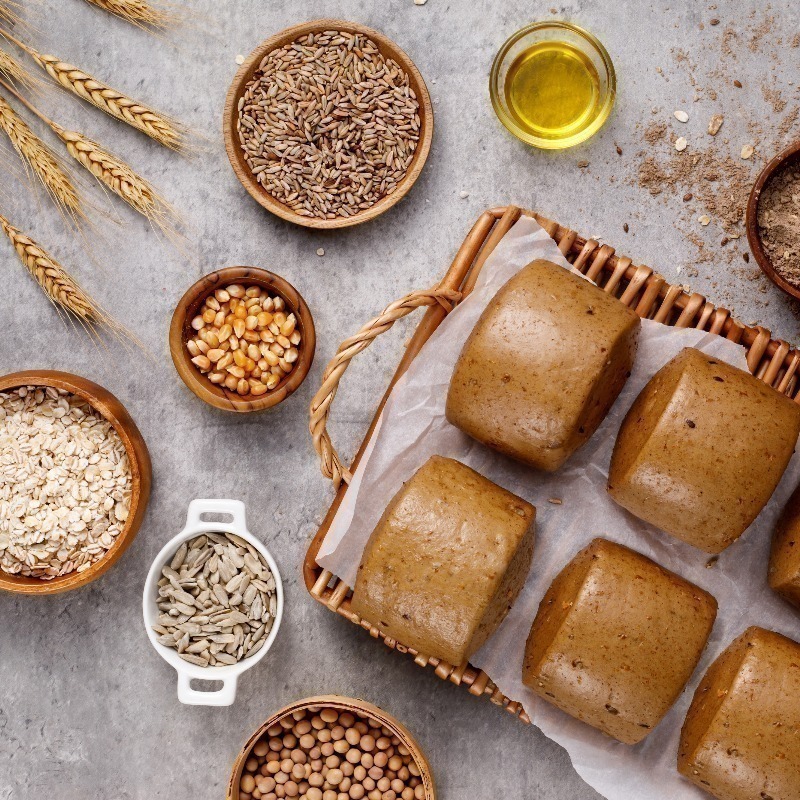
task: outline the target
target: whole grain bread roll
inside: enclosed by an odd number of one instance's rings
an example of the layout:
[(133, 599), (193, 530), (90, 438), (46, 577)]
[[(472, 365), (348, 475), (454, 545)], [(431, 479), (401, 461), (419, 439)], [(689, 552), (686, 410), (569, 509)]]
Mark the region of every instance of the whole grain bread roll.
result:
[(777, 633), (752, 626), (725, 650), (711, 666), (697, 688), (681, 732), (678, 769), (685, 777), (720, 800), (800, 800), (800, 644)]
[(529, 570), (533, 551), (535, 507), (457, 461), (434, 455), (408, 480), (390, 502), (367, 543), (359, 568), (351, 602), (352, 610), (388, 636), (422, 654), (459, 666), (480, 648), (501, 623), (521, 590)]
[(546, 471), (555, 471), (596, 431), (630, 375), (637, 347), (640, 321), (635, 312), (590, 282), (551, 262), (538, 259), (519, 271), (497, 293), (485, 309), (464, 346), (453, 373), (447, 398), (446, 417), (451, 423), (484, 444), (522, 462)]
[(773, 538), (768, 574), (770, 587), (785, 599), (800, 608), (800, 487), (798, 487), (787, 503), (778, 521)]
[(617, 437), (609, 470), (608, 491), (616, 502), (641, 519), (706, 552), (717, 554), (734, 542), (754, 520), (776, 489), (794, 449), (800, 429), (800, 406), (750, 374), (689, 347), (663, 366), (644, 388), (625, 417)]
[(604, 539), (596, 539), (565, 567), (545, 594), (528, 637), (523, 667), (523, 682), (539, 696), (574, 717), (629, 745), (640, 742), (653, 730), (683, 691), (703, 652), (716, 617), (717, 603), (713, 596), (633, 550)]

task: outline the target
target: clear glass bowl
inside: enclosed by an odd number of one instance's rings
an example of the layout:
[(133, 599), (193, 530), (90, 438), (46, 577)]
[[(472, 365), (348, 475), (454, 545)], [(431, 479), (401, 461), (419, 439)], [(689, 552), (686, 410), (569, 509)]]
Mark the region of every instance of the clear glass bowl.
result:
[[(614, 104), (616, 93), (616, 75), (610, 56), (600, 41), (590, 33), (575, 25), (560, 21), (534, 23), (518, 31), (504, 43), (493, 62), (490, 78), (490, 94), (493, 107), (499, 119), (509, 131), (524, 142), (543, 149), (566, 149), (586, 140), (599, 130), (609, 117)], [(521, 125), (509, 105), (506, 95), (505, 86), (509, 70), (520, 55), (536, 44), (545, 42), (563, 42), (577, 49), (591, 62), (597, 73), (599, 94), (592, 117), (579, 131), (561, 138), (546, 138), (535, 134)]]

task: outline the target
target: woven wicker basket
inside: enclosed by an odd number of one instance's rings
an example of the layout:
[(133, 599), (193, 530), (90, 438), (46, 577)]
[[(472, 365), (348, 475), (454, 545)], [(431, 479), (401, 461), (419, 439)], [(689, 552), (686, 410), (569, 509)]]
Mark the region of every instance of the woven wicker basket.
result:
[[(648, 266), (635, 266), (629, 258), (615, 255), (613, 247), (579, 236), (576, 232), (531, 211), (512, 206), (486, 211), (473, 226), (441, 283), (429, 290), (414, 292), (388, 306), (380, 315), (365, 325), (357, 334), (344, 341), (324, 372), (322, 386), (310, 405), (310, 428), (324, 475), (333, 481), (337, 494), (307, 552), (304, 564), (304, 578), (309, 593), (323, 605), (365, 628), (375, 638), (382, 638), (386, 645), (402, 653), (409, 653), (421, 667), (431, 666), (440, 678), (465, 686), (473, 695), (486, 696), (526, 722), (530, 721), (519, 703), (508, 699), (497, 688), (486, 673), (467, 663), (455, 666), (423, 655), (386, 636), (351, 611), (350, 602), (351, 587), (316, 563), (317, 553), (347, 490), (351, 476), (372, 435), (376, 423), (391, 390), (427, 340), (456, 303), (472, 290), (485, 260), (522, 214), (534, 217), (554, 239), (564, 255), (576, 268), (643, 317), (676, 327), (692, 327), (718, 334), (746, 346), (748, 367), (754, 375), (799, 402), (798, 373), (800, 354), (785, 342), (772, 339), (769, 329), (745, 326), (732, 318), (729, 311), (678, 285), (670, 285)], [(352, 358), (368, 347), (375, 338), (390, 329), (395, 322), (421, 306), (429, 307), (408, 345), (350, 469), (342, 464), (326, 430), (328, 415), (340, 381)]]

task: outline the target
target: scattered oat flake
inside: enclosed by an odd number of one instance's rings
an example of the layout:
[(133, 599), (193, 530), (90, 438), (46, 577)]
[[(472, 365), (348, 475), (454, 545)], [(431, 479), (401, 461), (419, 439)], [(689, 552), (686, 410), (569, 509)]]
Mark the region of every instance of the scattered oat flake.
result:
[(323, 247), (322, 249), (321, 247), (317, 249), (316, 254), (321, 257), (325, 255), (325, 251)]
[(547, 499), (550, 504), (561, 505), (563, 502), (561, 498), (552, 497)]
[(414, 0), (414, 4), (418, 6), (421, 6), (426, 4), (427, 0)]
[(238, 54), (235, 58), (235, 62), (240, 65), (244, 63), (245, 59), (244, 55), (240, 54)]
[(708, 129), (708, 133), (713, 136), (716, 136), (720, 129), (723, 123), (724, 119), (723, 115), (717, 114), (712, 116), (709, 122)]
[(688, 122), (689, 117), (688, 113), (682, 110), (675, 110), (673, 114), (674, 116), (679, 122), (684, 123)]
[(740, 155), (742, 159), (748, 160), (753, 156), (754, 152), (754, 147), (751, 145), (746, 145), (742, 147)]
[(680, 152), (684, 151), (687, 147), (687, 139), (682, 136), (677, 138), (674, 144), (676, 151)]
[(708, 215), (704, 214), (698, 218), (699, 223), (703, 226), (707, 226), (711, 221), (710, 217)]
[(465, 199), (469, 197), (469, 192), (462, 190), (459, 195), (461, 199)]

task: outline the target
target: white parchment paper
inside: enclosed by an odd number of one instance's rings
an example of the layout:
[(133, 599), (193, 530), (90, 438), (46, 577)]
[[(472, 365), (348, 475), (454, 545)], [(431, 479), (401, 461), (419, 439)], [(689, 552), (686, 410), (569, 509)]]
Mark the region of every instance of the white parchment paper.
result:
[[(625, 412), (651, 376), (683, 347), (692, 346), (746, 370), (744, 349), (718, 336), (690, 329), (677, 330), (645, 319), (633, 374), (603, 424), (589, 442), (557, 473), (549, 476), (516, 463), (475, 442), (445, 421), (444, 408), (450, 377), (463, 344), (489, 300), (514, 273), (535, 258), (545, 258), (569, 267), (553, 240), (531, 218), (521, 218), (487, 259), (474, 292), (438, 327), (395, 388), (320, 552), (318, 562), (352, 586), (365, 544), (392, 495), (433, 453), (455, 458), (537, 506), (536, 543), (531, 571), (520, 597), (498, 631), (471, 661), (484, 670), (507, 696), (521, 702), (535, 724), (549, 737), (565, 747), (581, 777), (609, 800), (698, 800), (709, 797), (681, 778), (675, 768), (680, 727), (698, 681), (712, 660), (749, 625), (757, 624), (800, 639), (800, 618), (768, 589), (766, 575), (771, 532), (776, 517), (800, 477), (800, 457), (794, 456), (772, 500), (744, 536), (709, 566), (709, 556), (641, 522), (613, 503), (606, 491), (607, 470), (615, 438)], [(524, 645), (540, 601), (555, 576), (577, 552), (599, 535), (629, 546), (711, 592), (719, 602), (719, 615), (699, 668), (677, 704), (645, 741), (633, 748), (616, 742), (539, 699), (520, 682)], [(560, 506), (549, 501), (552, 497), (564, 500)]]

